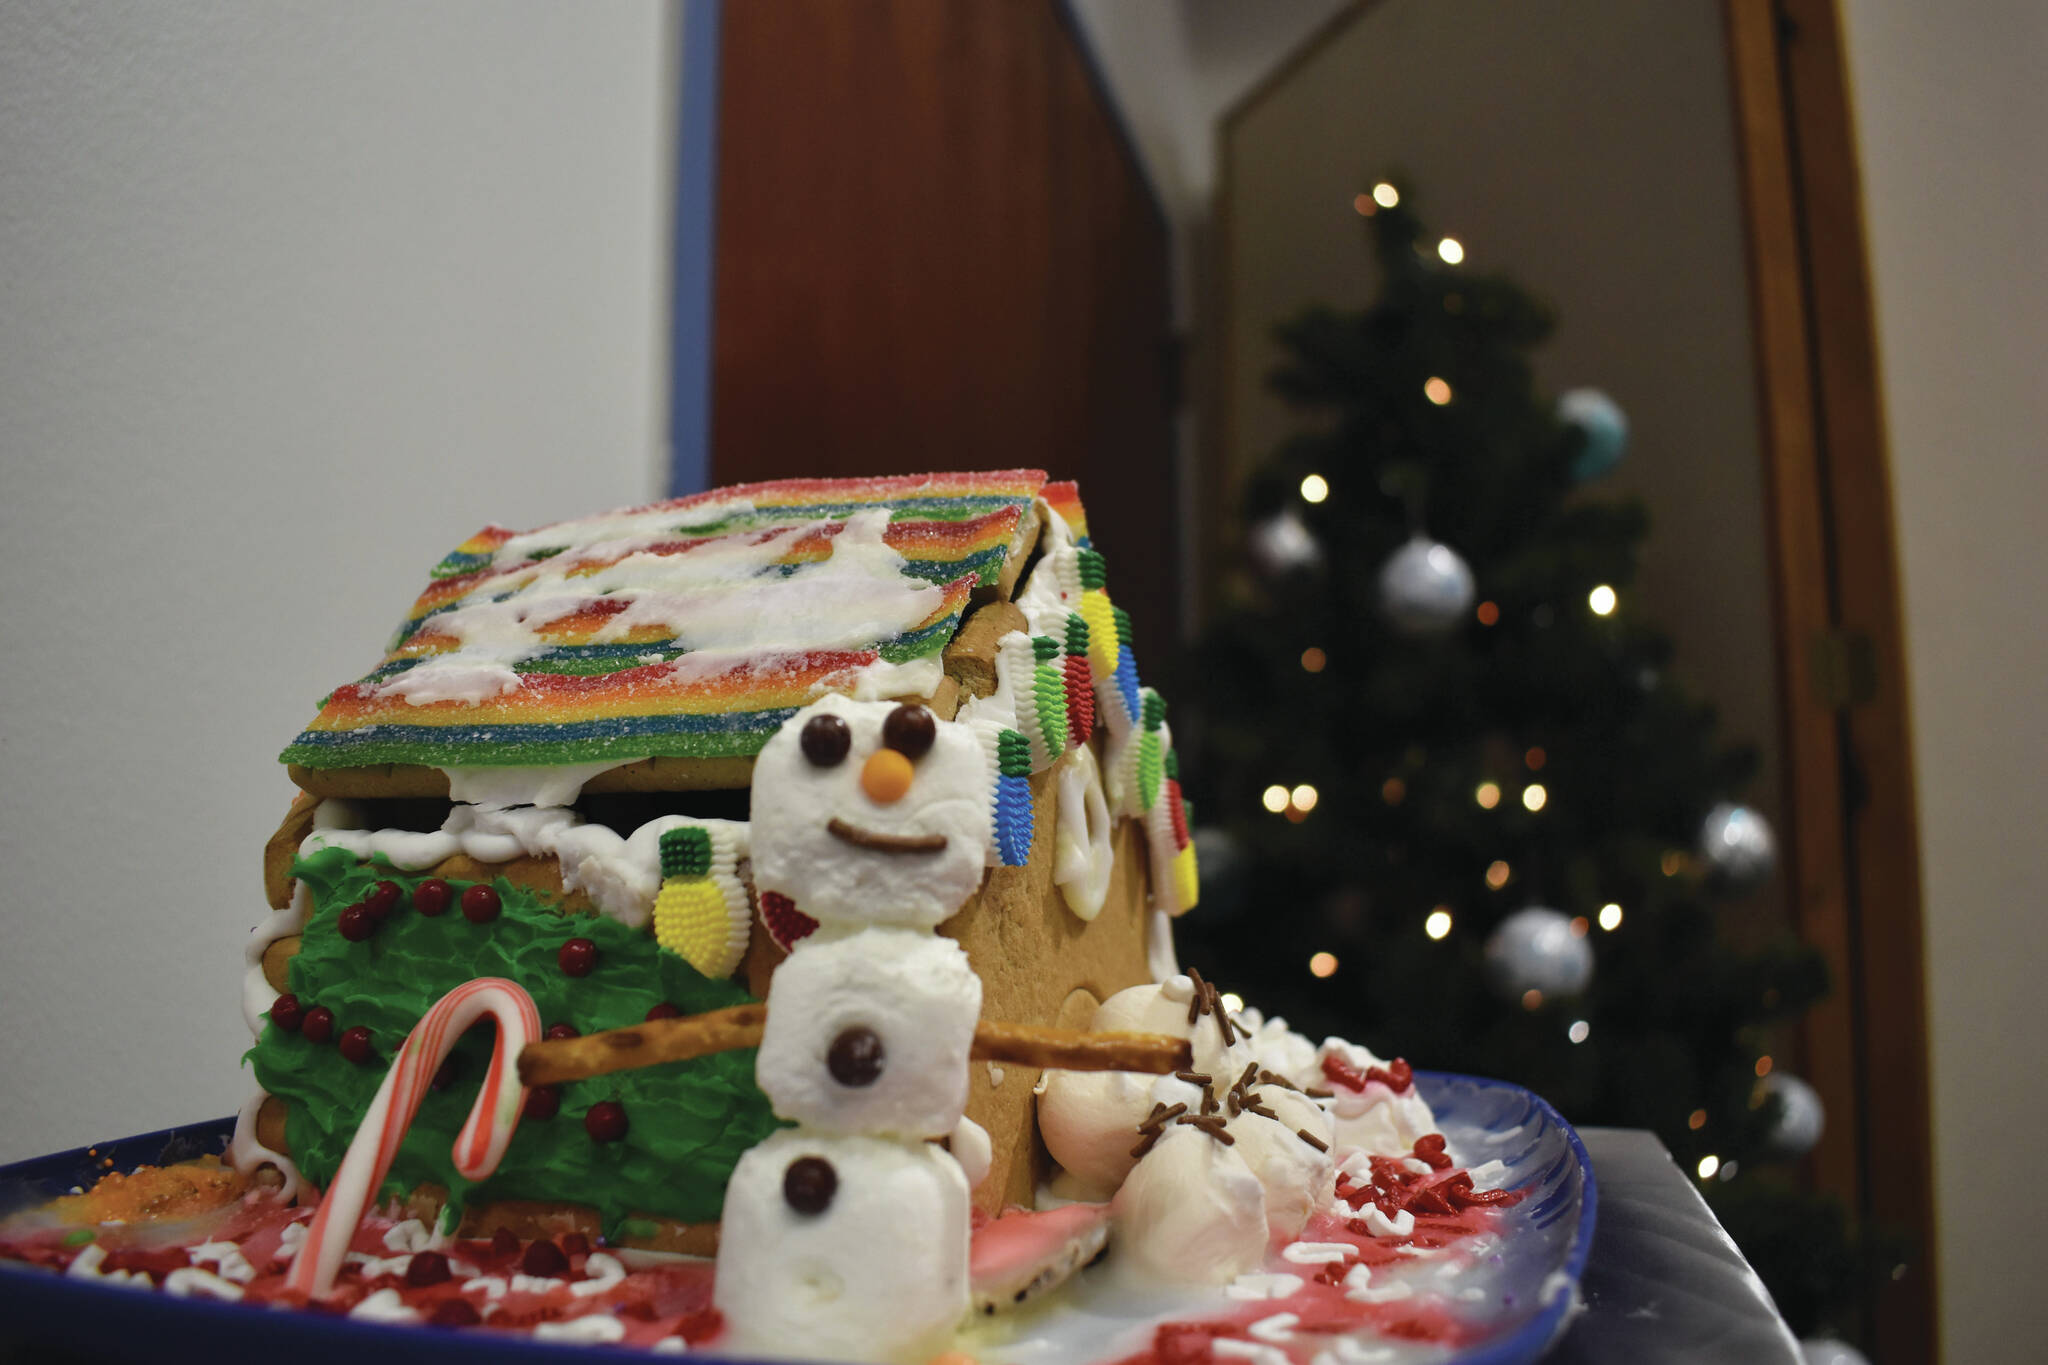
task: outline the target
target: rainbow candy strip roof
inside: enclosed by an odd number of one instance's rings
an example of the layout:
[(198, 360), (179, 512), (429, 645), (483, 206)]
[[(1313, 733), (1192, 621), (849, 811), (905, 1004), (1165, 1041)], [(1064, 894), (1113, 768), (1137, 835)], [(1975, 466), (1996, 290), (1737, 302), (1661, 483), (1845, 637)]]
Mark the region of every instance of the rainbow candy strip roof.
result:
[[(928, 695), (943, 677), (942, 652), (957, 630), (974, 588), (995, 582), (1017, 543), (1022, 516), (1047, 484), (1039, 470), (841, 480), (808, 479), (738, 486), (517, 533), (492, 525), (441, 560), (376, 670), (334, 692), (281, 760), (317, 770), (403, 763), (458, 768), (629, 762), (648, 757), (728, 757), (753, 755), (792, 711), (827, 690), (878, 696)], [(1080, 513), (1070, 485), (1053, 485), (1061, 513), (1071, 521)]]

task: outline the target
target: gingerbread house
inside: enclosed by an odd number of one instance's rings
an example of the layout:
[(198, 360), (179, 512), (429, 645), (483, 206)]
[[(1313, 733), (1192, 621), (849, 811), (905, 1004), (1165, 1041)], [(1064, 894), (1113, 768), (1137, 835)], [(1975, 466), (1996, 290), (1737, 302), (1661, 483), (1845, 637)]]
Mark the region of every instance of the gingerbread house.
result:
[[(264, 853), (270, 917), (250, 942), (245, 999), (259, 1087), (235, 1134), (236, 1162), (324, 1186), (408, 1032), (436, 997), (473, 977), (509, 977), (529, 991), (551, 1029), (588, 1033), (765, 997), (777, 962), (809, 923), (799, 903), (755, 882), (747, 839), (754, 757), (794, 710), (828, 693), (896, 702), (941, 724), (970, 727), (986, 757), (984, 870), (963, 907), (943, 923), (983, 979), (986, 1019), (1083, 1026), (1103, 998), (1173, 971), (1169, 919), (1195, 901), (1194, 865), (1163, 701), (1139, 680), (1128, 618), (1112, 604), (1075, 487), (1031, 470), (856, 480), (805, 480), (741, 486), (519, 533), (490, 526), (442, 559), (376, 669), (336, 691), (282, 756), (300, 793)], [(707, 1252), (733, 1163), (777, 1124), (753, 1082), (751, 1052), (734, 1052), (538, 1090), (497, 1174), (470, 1188), (448, 1156), (490, 1039), (461, 1044), (395, 1160), (384, 1193), (459, 1212), (468, 1231), (596, 1232), (625, 1245)], [(987, 1210), (1030, 1202), (1048, 1162), (1033, 1122), (1034, 1070), (976, 1067), (967, 1112), (990, 1133), (995, 1162), (975, 1198)]]

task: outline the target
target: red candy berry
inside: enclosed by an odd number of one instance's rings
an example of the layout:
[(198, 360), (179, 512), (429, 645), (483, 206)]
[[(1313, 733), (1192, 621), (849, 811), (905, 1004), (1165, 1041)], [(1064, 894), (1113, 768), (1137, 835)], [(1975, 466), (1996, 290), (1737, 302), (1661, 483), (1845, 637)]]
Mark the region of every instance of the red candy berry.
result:
[(564, 1254), (571, 1257), (588, 1254), (590, 1248), (587, 1236), (579, 1232), (570, 1232), (559, 1239), (559, 1245)]
[(345, 1060), (359, 1064), (368, 1060), (372, 1051), (372, 1041), (370, 1032), (365, 1026), (355, 1026), (343, 1031), (336, 1046)]
[(294, 1032), (299, 1030), (304, 1020), (306, 1011), (294, 993), (280, 994), (269, 1011), (269, 1017), (275, 1026), (287, 1032)]
[(679, 1007), (669, 1002), (664, 1001), (656, 1004), (647, 1011), (645, 1017), (646, 1021), (681, 1017), (682, 1012)]
[(326, 1043), (333, 1036), (335, 1017), (331, 1009), (320, 1005), (304, 1013), (300, 1031), (308, 1041), (318, 1044)]
[(420, 914), (429, 917), (437, 917), (445, 912), (454, 900), (453, 890), (445, 880), (434, 878), (421, 882), (413, 891), (413, 905)]
[(559, 1040), (579, 1037), (581, 1032), (572, 1025), (565, 1022), (555, 1024), (549, 1027), (543, 1037), (548, 1040)]
[(479, 1310), (465, 1299), (451, 1296), (443, 1299), (434, 1306), (428, 1316), (428, 1323), (437, 1326), (474, 1326), (482, 1320)]
[(560, 1094), (558, 1088), (542, 1085), (529, 1091), (521, 1116), (527, 1120), (546, 1121), (554, 1118), (560, 1110)]
[(594, 1140), (602, 1142), (618, 1141), (624, 1138), (628, 1130), (628, 1121), (624, 1106), (616, 1101), (600, 1101), (589, 1108), (584, 1117), (584, 1125), (589, 1136)]
[(501, 1227), (493, 1232), (491, 1246), (493, 1254), (499, 1256), (508, 1256), (518, 1253), (520, 1246), (519, 1238), (507, 1228)]
[(574, 938), (565, 942), (558, 951), (558, 965), (565, 974), (578, 978), (586, 976), (594, 969), (598, 959), (597, 945), (592, 940), (585, 938)]
[(537, 1278), (558, 1277), (566, 1273), (570, 1268), (568, 1258), (553, 1241), (542, 1239), (529, 1244), (522, 1258), (521, 1267), (523, 1274)]
[(379, 880), (365, 897), (362, 904), (379, 921), (385, 919), (399, 903), (401, 892), (397, 884), (388, 880)]
[(461, 907), (464, 917), (474, 924), (488, 923), (498, 917), (502, 908), (500, 897), (494, 888), (486, 884), (476, 884), (466, 889), (461, 895)]
[(342, 910), (338, 919), (338, 928), (344, 938), (352, 942), (362, 942), (371, 937), (377, 930), (379, 923), (377, 916), (363, 903), (357, 903)]

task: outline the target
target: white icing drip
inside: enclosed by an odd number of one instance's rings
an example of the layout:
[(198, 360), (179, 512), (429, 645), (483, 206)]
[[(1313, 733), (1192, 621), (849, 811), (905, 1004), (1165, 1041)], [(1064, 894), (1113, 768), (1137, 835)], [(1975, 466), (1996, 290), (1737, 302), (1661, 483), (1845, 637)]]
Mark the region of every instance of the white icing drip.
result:
[(617, 766), (621, 762), (599, 762), (545, 767), (484, 767), (443, 769), (449, 781), (451, 800), (489, 807), (529, 806), (544, 809), (570, 806), (578, 797), (585, 782)]
[[(275, 1166), (284, 1181), (275, 1196), (281, 1201), (288, 1202), (296, 1198), (304, 1187), (303, 1178), (291, 1158), (264, 1146), (256, 1136), (256, 1116), (269, 1093), (259, 1088), (243, 1105), (238, 1114), (233, 1136), (225, 1154), (229, 1162), (238, 1173), (248, 1176), (265, 1164)], [(284, 1240), (290, 1242), (293, 1227), (299, 1229), (299, 1240), (304, 1240), (303, 1224), (292, 1224), (285, 1229)]]
[(1055, 834), (1056, 851), (1054, 877), (1070, 910), (1083, 921), (1094, 921), (1106, 901), (1114, 868), (1114, 825), (1102, 788), (1101, 775), (1090, 747), (1082, 744), (1068, 751), (1057, 763), (1058, 800)]
[(1147, 969), (1155, 984), (1169, 981), (1180, 974), (1173, 937), (1172, 918), (1164, 908), (1154, 905), (1148, 911), (1148, 925), (1146, 939)]
[(269, 983), (263, 969), (264, 954), (275, 941), (302, 931), (312, 908), (310, 894), (302, 883), (295, 887), (291, 904), (284, 909), (275, 911), (252, 930), (245, 944), (245, 970), (243, 978), (242, 1009), (244, 1020), (253, 1037), (260, 1039), (268, 1020), (268, 1012), (280, 994)]
[[(677, 539), (673, 527), (694, 512), (644, 512), (563, 525), (510, 540), (495, 562), (510, 565), (531, 550), (572, 543), (562, 554), (488, 578), (426, 624), (423, 632), (455, 640), (454, 651), (433, 655), (381, 685), (376, 693), (419, 705), (450, 700), (478, 703), (521, 687), (515, 668), (552, 648), (544, 629), (600, 600), (623, 604), (590, 638), (596, 644), (618, 643), (650, 628), (664, 637), (666, 649), (723, 653), (725, 667), (780, 650), (858, 649), (906, 632), (926, 621), (943, 599), (939, 586), (902, 573), (907, 560), (884, 541), (890, 508), (862, 508), (838, 522), (827, 558), (782, 572), (778, 561), (804, 536), (836, 525), (833, 518), (781, 521), (718, 536), (675, 553), (652, 553), (653, 546)], [(944, 667), (935, 655), (916, 668), (879, 664), (848, 681), (856, 694), (918, 674), (935, 687)], [(675, 680), (686, 682), (714, 665), (702, 660), (683, 665)], [(521, 543), (529, 550), (510, 556), (510, 545)]]

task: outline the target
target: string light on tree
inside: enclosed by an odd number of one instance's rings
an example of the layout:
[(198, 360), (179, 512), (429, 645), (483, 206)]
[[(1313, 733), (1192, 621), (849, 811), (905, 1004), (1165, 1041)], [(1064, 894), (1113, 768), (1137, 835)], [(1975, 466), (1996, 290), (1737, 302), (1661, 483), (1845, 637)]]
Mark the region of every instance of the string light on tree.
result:
[(1459, 265), (1465, 258), (1465, 252), (1461, 243), (1455, 238), (1446, 237), (1440, 240), (1437, 250), (1441, 260), (1450, 265)]
[(1531, 783), (1523, 789), (1521, 800), (1525, 808), (1532, 813), (1543, 810), (1547, 802), (1547, 790), (1543, 785)]
[(1452, 401), (1453, 393), (1450, 383), (1440, 377), (1433, 376), (1424, 381), (1424, 394), (1428, 401), (1437, 406), (1446, 406)]
[(1277, 814), (1286, 810), (1289, 804), (1290, 794), (1286, 787), (1275, 784), (1267, 787), (1262, 794), (1262, 804), (1267, 811)]
[(1618, 595), (1611, 586), (1603, 584), (1595, 587), (1588, 593), (1588, 605), (1595, 615), (1603, 617), (1611, 615), (1618, 605)]
[(1303, 478), (1299, 486), (1299, 494), (1306, 503), (1319, 504), (1327, 499), (1329, 491), (1328, 481), (1321, 475), (1316, 473), (1310, 473)]
[(1311, 975), (1320, 979), (1334, 975), (1338, 966), (1338, 960), (1334, 955), (1324, 950), (1312, 955), (1309, 961), (1309, 970)]
[(1492, 781), (1480, 783), (1475, 792), (1475, 801), (1481, 808), (1491, 810), (1497, 806), (1501, 795), (1499, 786)]
[(1377, 207), (1390, 209), (1396, 207), (1400, 202), (1400, 196), (1396, 187), (1390, 183), (1382, 182), (1375, 185), (1372, 192), (1372, 198)]
[(1602, 906), (1598, 914), (1598, 924), (1602, 930), (1611, 932), (1619, 927), (1623, 919), (1623, 909), (1619, 904), (1611, 902)]
[(1425, 933), (1430, 939), (1439, 941), (1447, 937), (1453, 926), (1453, 917), (1447, 909), (1440, 906), (1430, 912), (1424, 923)]

